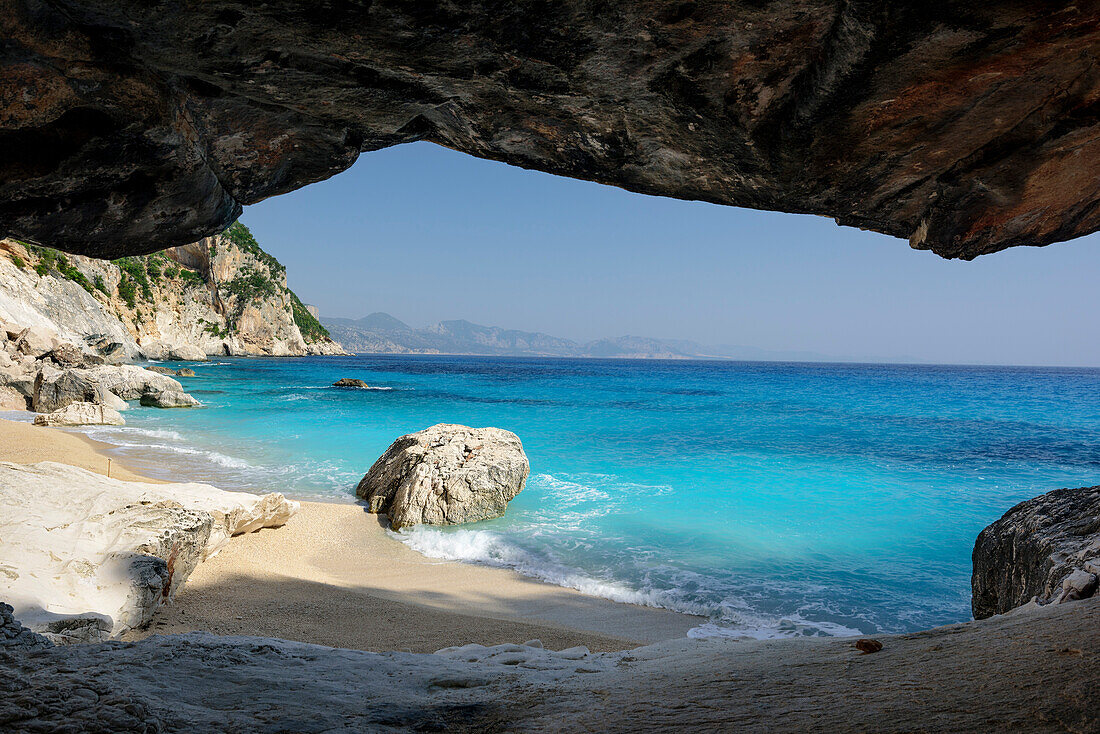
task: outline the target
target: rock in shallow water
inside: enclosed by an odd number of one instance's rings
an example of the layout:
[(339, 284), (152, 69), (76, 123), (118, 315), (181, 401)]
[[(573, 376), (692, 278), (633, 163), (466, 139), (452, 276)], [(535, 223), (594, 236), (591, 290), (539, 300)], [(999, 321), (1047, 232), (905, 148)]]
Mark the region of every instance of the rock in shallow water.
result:
[(352, 378), (342, 378), (333, 383), (334, 387), (368, 388), (369, 386), (366, 382), (360, 379)]
[(140, 405), (145, 406), (163, 408), (174, 408), (197, 407), (200, 405), (199, 401), (181, 390), (167, 390), (159, 392), (153, 391), (147, 392), (140, 397)]
[(1056, 490), (1019, 504), (981, 532), (976, 541), (973, 553), (972, 606), (975, 618), (980, 619), (1007, 612), (1034, 599), (1040, 604), (1064, 602), (1086, 597), (1095, 593), (1100, 572), (1100, 486), (1086, 488)]
[(369, 512), (387, 514), (394, 529), (420, 524), (450, 525), (503, 516), (509, 501), (523, 489), (529, 472), (529, 464), (520, 440), (514, 433), (496, 428), (472, 428), (460, 425), (438, 424), (422, 431), (400, 437), (369, 470), (357, 487), (357, 496), (367, 501)]

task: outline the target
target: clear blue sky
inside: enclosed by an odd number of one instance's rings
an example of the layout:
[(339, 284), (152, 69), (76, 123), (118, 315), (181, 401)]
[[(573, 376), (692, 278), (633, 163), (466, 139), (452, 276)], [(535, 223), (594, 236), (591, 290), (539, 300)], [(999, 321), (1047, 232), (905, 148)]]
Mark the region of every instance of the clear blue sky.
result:
[(756, 211), (647, 196), (481, 160), (421, 142), (363, 155), (352, 168), (334, 178), (247, 208), (242, 218), (263, 246), (287, 266), (290, 286), (324, 315), (353, 317), (383, 310), (416, 327), (450, 318), (583, 340), (628, 334), (856, 357), (914, 357), (929, 362), (1100, 365), (1100, 234), (1044, 248), (1017, 248), (970, 262), (946, 261), (930, 253), (911, 250), (905, 241), (840, 226), (825, 218)]

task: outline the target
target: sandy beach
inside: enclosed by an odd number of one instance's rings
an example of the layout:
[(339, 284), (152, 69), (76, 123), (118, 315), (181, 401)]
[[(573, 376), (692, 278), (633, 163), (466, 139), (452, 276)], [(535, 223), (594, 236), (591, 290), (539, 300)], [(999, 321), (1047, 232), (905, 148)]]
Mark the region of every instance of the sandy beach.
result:
[[(595, 651), (619, 650), (662, 640), (681, 638), (702, 619), (661, 610), (612, 602), (527, 578), (511, 571), (426, 558), (389, 536), (382, 520), (356, 504), (303, 502), (301, 511), (283, 527), (237, 537), (215, 557), (200, 565), (171, 603), (161, 609), (150, 628), (130, 633), (126, 639), (199, 630), (223, 634), (262, 635), (352, 649), (427, 652), (472, 641), (486, 645), (537, 639), (554, 650), (583, 644)], [(27, 463), (50, 460), (71, 464), (103, 474), (107, 472), (106, 446), (77, 433), (0, 419), (0, 460)], [(125, 481), (144, 477), (113, 460), (110, 475)]]
[[(27, 422), (11, 420), (0, 418), (0, 460), (21, 463), (34, 463), (42, 461), (54, 461), (75, 466), (104, 475), (108, 474), (108, 457), (101, 452), (109, 446), (81, 434), (53, 428), (32, 425), (29, 421), (34, 415), (26, 412)], [(110, 477), (129, 481), (136, 480), (155, 482), (160, 480), (145, 477), (116, 460), (110, 460)]]

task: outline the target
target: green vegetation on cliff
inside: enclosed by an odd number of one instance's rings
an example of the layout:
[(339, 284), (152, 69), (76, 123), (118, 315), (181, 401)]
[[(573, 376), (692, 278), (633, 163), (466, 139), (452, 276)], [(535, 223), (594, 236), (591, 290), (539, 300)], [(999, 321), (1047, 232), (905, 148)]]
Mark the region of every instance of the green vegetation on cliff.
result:
[(308, 310), (292, 290), (287, 289), (291, 299), (293, 318), (306, 342), (313, 342), (330, 337), (330, 333)]
[(248, 253), (267, 266), (272, 273), (285, 273), (285, 267), (273, 256), (263, 250), (259, 245), (248, 228), (238, 220), (223, 232), (223, 236), (239, 248)]
[[(215, 337), (226, 338), (241, 328), (240, 321), (247, 306), (254, 303), (263, 310), (269, 303), (279, 308), (289, 307), (290, 315), (306, 343), (314, 343), (331, 338), (328, 331), (285, 284), (286, 268), (273, 256), (263, 250), (247, 227), (238, 221), (223, 232), (220, 240), (207, 240), (208, 258), (196, 260), (207, 264), (199, 270), (177, 262), (164, 253), (125, 257), (110, 261), (118, 270), (118, 283), (113, 289), (107, 285), (115, 276), (110, 270), (103, 274), (97, 270), (100, 266), (77, 261), (94, 276), (90, 279), (64, 254), (51, 248), (20, 242), (27, 251), (29, 262), (13, 253), (11, 260), (19, 268), (31, 268), (41, 276), (59, 276), (75, 282), (103, 303), (118, 295), (113, 308), (117, 316), (120, 300), (141, 322), (150, 307), (155, 313), (158, 299), (171, 298), (199, 287), (210, 290), (214, 297), (212, 306), (224, 325), (199, 319), (204, 331)], [(226, 273), (225, 264), (233, 278), (219, 282), (207, 271)], [(208, 295), (191, 291), (188, 300), (208, 301)], [(241, 260), (232, 249), (236, 248), (251, 257)], [(218, 270), (209, 267), (218, 256)], [(180, 258), (188, 262), (197, 262), (188, 255)]]
[(121, 258), (112, 262), (119, 267), (122, 274), (119, 286), (119, 293), (130, 308), (134, 308), (136, 288), (140, 288), (142, 298), (147, 301), (153, 301), (153, 295), (147, 271), (147, 256)]
[[(92, 284), (82, 272), (74, 266), (64, 254), (51, 248), (21, 243), (32, 254), (38, 257), (39, 261), (34, 268), (38, 275), (44, 276), (53, 271), (83, 287), (88, 293), (93, 293), (94, 288)], [(12, 259), (21, 269), (24, 265), (22, 259), (17, 257)]]
[[(244, 269), (240, 275), (224, 284), (225, 288), (239, 300), (232, 320), (239, 318), (246, 303), (276, 296), (280, 291), (284, 291), (290, 301), (293, 318), (305, 342), (315, 342), (330, 337), (328, 330), (310, 313), (294, 292), (267, 275), (254, 269)], [(285, 276), (286, 268), (273, 256), (263, 250), (247, 227), (238, 221), (223, 232), (223, 237), (267, 267), (270, 276)], [(211, 245), (211, 255), (216, 251)]]

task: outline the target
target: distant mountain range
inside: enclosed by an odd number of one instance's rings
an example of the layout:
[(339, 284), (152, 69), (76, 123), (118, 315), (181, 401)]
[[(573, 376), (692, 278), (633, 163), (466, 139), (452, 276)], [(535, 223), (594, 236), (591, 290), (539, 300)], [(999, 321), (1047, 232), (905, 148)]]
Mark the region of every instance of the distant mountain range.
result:
[[(706, 358), (771, 361), (854, 361), (846, 358), (812, 352), (774, 351), (742, 346), (705, 346), (691, 341), (625, 336), (582, 343), (541, 333), (512, 330), (480, 325), (464, 320), (443, 321), (424, 328), (413, 328), (387, 313), (378, 312), (359, 319), (321, 317), (320, 321), (344, 348), (355, 353), (433, 354), (659, 359), (693, 359)], [(869, 359), (866, 361), (893, 361), (897, 360)]]

